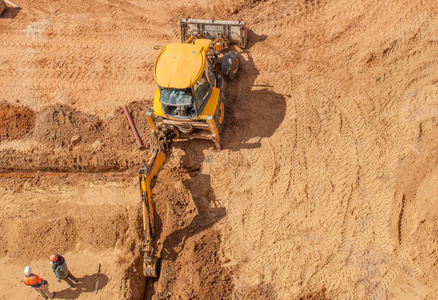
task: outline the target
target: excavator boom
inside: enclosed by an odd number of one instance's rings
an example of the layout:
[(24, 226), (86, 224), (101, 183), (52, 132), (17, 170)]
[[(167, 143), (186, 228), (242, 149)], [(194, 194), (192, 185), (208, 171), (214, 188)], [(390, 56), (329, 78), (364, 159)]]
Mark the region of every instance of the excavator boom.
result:
[(172, 141), (179, 135), (175, 127), (163, 124), (155, 128), (153, 133), (152, 148), (152, 155), (147, 164), (143, 166), (139, 169), (139, 180), (143, 211), (144, 246), (144, 265), (143, 272), (146, 277), (158, 277), (158, 263), (155, 255), (154, 240), (154, 208), (152, 195), (152, 191), (159, 173), (164, 165), (170, 157), (172, 149)]

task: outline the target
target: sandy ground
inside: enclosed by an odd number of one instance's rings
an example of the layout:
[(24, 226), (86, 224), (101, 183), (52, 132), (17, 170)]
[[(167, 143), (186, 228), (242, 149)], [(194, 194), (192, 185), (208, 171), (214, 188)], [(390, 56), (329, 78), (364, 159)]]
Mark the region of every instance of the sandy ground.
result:
[[(0, 17), (0, 227), (0, 299), (39, 299), (37, 293), (20, 283), (25, 265), (31, 265), (36, 273), (48, 280), (57, 299), (435, 299), (438, 292), (438, 200), (436, 184), (438, 177), (438, 2), (430, 0), (352, 1), (299, 0), (141, 1), (16, 1), (21, 9), (8, 8)], [(245, 20), (250, 30), (247, 49), (239, 50), (242, 68), (239, 77), (225, 86), (227, 123), (223, 136), (223, 151), (214, 151), (212, 143), (196, 141), (178, 143), (155, 188), (158, 225), (158, 250), (163, 263), (159, 280), (144, 280), (141, 268), (141, 214), (136, 173), (141, 161), (149, 158), (150, 136), (144, 113), (151, 104), (155, 87), (153, 68), (157, 52), (152, 47), (178, 41), (180, 17)], [(82, 281), (74, 290), (56, 282), (47, 259), (53, 251), (64, 255), (72, 272)], [(147, 150), (138, 150), (122, 109), (128, 105)], [(93, 293), (98, 263), (102, 264), (99, 293)]]

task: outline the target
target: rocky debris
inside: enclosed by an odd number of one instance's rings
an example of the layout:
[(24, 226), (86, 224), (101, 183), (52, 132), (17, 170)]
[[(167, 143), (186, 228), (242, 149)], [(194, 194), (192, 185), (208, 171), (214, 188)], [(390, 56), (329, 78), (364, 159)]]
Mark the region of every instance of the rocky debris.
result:
[(81, 140), (81, 136), (79, 135), (74, 135), (71, 139), (70, 141), (72, 146), (74, 147), (75, 146), (79, 144)]

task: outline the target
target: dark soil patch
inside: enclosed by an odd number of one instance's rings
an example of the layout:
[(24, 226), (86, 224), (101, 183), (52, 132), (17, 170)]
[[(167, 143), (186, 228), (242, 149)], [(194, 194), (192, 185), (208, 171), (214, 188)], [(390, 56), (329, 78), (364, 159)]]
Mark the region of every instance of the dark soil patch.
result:
[(47, 107), (36, 115), (30, 109), (13, 107), (8, 105), (0, 106), (1, 139), (18, 139), (27, 133), (41, 143), (45, 147), (36, 151), (32, 150), (33, 155), (27, 155), (27, 152), (11, 148), (0, 151), (0, 171), (28, 171), (32, 170), (47, 171), (92, 171), (125, 170), (131, 167), (137, 168), (143, 160), (147, 160), (150, 147), (151, 135), (145, 112), (148, 103), (144, 101), (129, 103), (128, 108), (144, 146), (143, 151), (139, 151), (132, 131), (122, 106), (117, 108), (112, 115), (104, 120), (92, 115), (74, 109), (64, 105), (56, 105)]
[(35, 135), (37, 140), (48, 145), (61, 147), (70, 145), (73, 137), (78, 136), (82, 142), (91, 143), (98, 139), (101, 132), (101, 128), (102, 124), (101, 120), (97, 117), (80, 112), (68, 106), (62, 105), (57, 105), (49, 107), (39, 114), (35, 126)]
[[(207, 230), (185, 242), (183, 248), (179, 250), (179, 256), (173, 261), (163, 260), (160, 277), (153, 287), (149, 285), (146, 299), (212, 299), (232, 299), (232, 292), (234, 288), (230, 271), (222, 267), (218, 252), (220, 245), (220, 233), (214, 230)], [(157, 293), (152, 296), (153, 291)]]
[(35, 122), (35, 115), (34, 111), (26, 107), (20, 106), (15, 106), (7, 104), (2, 104), (4, 105), (0, 105), (0, 140), (13, 140), (22, 138), (34, 128)]

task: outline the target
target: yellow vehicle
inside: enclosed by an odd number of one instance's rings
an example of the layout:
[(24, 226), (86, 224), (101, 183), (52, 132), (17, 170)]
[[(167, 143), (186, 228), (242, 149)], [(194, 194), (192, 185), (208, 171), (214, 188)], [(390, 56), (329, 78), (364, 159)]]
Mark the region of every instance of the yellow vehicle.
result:
[(153, 107), (148, 109), (146, 113), (152, 134), (152, 156), (146, 165), (139, 169), (140, 190), (143, 204), (143, 225), (145, 234), (144, 249), (144, 276), (149, 277), (157, 277), (157, 260), (154, 247), (154, 207), (152, 199), (152, 189), (159, 172), (170, 157), (174, 140), (184, 140), (196, 138), (213, 140), (217, 150), (221, 150), (220, 137), (225, 119), (225, 97), (222, 91), (223, 85), (223, 77), (234, 79), (239, 71), (240, 63), (236, 52), (224, 52), (231, 43), (238, 43), (241, 48), (246, 48), (247, 32), (244, 22), (207, 20), (181, 19), (181, 43), (169, 44), (162, 49), (156, 60), (154, 74), (158, 87), (155, 93)]
[(188, 139), (197, 138), (214, 140), (216, 149), (220, 150), (220, 134), (223, 128), (225, 116), (224, 96), (222, 91), (223, 83), (223, 75), (230, 78), (235, 78), (239, 70), (240, 63), (236, 52), (221, 53), (232, 43), (238, 43), (243, 49), (246, 45), (246, 32), (245, 22), (229, 21), (193, 20), (181, 19), (181, 32), (182, 42), (168, 45), (162, 49), (156, 60), (154, 74), (158, 87), (154, 97), (153, 108), (147, 110), (148, 119), (152, 132), (158, 124), (172, 125), (177, 128), (179, 139)]

